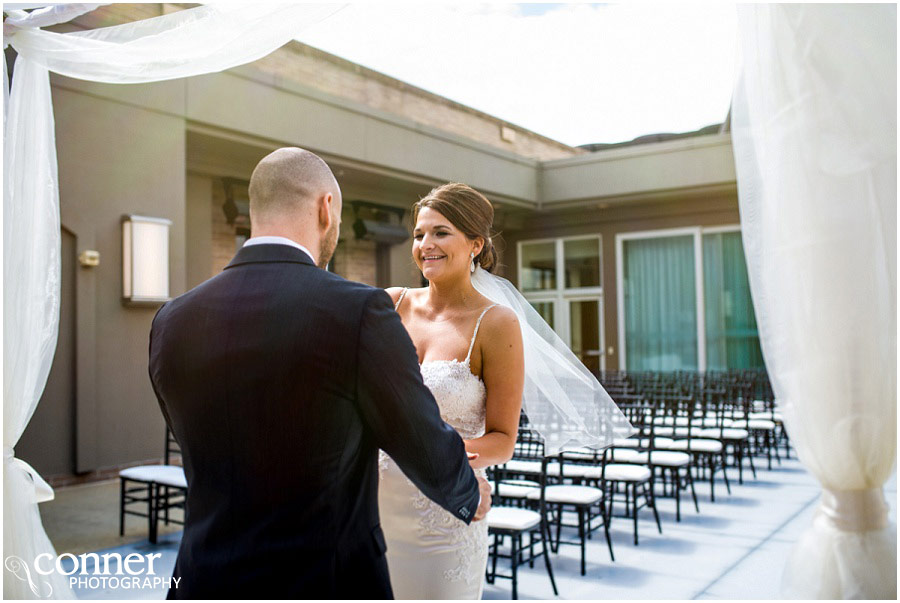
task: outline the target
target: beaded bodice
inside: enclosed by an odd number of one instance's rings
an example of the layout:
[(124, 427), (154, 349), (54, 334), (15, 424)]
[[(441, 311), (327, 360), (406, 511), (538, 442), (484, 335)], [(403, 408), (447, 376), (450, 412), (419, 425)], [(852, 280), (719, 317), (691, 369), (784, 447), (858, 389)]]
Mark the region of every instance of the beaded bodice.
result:
[(485, 386), (481, 379), (472, 373), (467, 359), (463, 361), (454, 360), (425, 362), (420, 366), (424, 382), (435, 397), (442, 419), (456, 430), (462, 438), (466, 440), (481, 437), (485, 431), (486, 395)]
[[(463, 361), (455, 360), (443, 360), (427, 361), (419, 365), (425, 385), (429, 388), (436, 400), (442, 419), (456, 430), (463, 439), (472, 439), (485, 435), (486, 391), (482, 380), (471, 372), (470, 361), (473, 348), (482, 320), (487, 312), (498, 304), (493, 304), (483, 310), (477, 319), (466, 357)], [(408, 290), (404, 289), (395, 305), (395, 310), (399, 308)]]

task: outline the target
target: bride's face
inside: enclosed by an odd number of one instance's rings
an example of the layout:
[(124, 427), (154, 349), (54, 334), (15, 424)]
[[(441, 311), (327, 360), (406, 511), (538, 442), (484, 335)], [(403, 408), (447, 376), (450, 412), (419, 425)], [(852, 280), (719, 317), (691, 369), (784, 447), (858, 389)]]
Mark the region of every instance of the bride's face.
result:
[(417, 265), (427, 280), (433, 281), (468, 273), (471, 260), (470, 254), (476, 251), (477, 243), (470, 240), (445, 217), (433, 209), (426, 207), (419, 211), (413, 234), (412, 255)]

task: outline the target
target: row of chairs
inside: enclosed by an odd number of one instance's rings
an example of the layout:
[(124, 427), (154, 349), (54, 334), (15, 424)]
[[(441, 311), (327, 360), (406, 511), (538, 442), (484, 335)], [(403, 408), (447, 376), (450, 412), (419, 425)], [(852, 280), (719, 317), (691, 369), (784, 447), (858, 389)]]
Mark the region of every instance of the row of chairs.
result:
[[(557, 553), (561, 544), (573, 544), (581, 547), (581, 574), (586, 574), (586, 540), (602, 526), (612, 562), (615, 558), (609, 531), (614, 516), (632, 520), (634, 545), (639, 545), (638, 516), (643, 509), (651, 511), (661, 534), (662, 528), (657, 507), (657, 497), (675, 498), (676, 521), (681, 521), (681, 494), (689, 490), (696, 513), (701, 511), (694, 482), (709, 479), (711, 502), (715, 502), (717, 477), (731, 493), (729, 470), (737, 469), (739, 482), (743, 484), (745, 464), (756, 478), (754, 456), (765, 455), (771, 464), (771, 452), (777, 453), (779, 442), (789, 454), (790, 447), (772, 398), (750, 399), (756, 395), (765, 395), (764, 374), (724, 374), (638, 375), (619, 373), (605, 376), (605, 385), (637, 431), (631, 438), (616, 441), (604, 450), (579, 449), (544, 458), (542, 444), (523, 414), (513, 459), (492, 471), (495, 503), (487, 519), (493, 539), (487, 575), (489, 584), (499, 577), (512, 579), (512, 598), (518, 598), (518, 567), (543, 555), (553, 591), (557, 593), (549, 552)], [(510, 574), (497, 573), (498, 558), (510, 560)], [(563, 540), (563, 527), (578, 538)]]
[[(660, 534), (662, 527), (656, 504), (657, 497), (675, 498), (676, 521), (681, 521), (681, 495), (689, 490), (697, 514), (701, 511), (694, 483), (709, 480), (711, 502), (715, 502), (716, 478), (720, 475), (728, 492), (732, 491), (727, 469), (736, 467), (740, 484), (746, 462), (755, 478), (754, 456), (765, 455), (770, 469), (773, 455), (780, 462), (779, 447), (789, 456), (790, 445), (764, 373), (639, 373), (611, 372), (600, 374), (601, 381), (638, 431), (630, 438), (616, 441), (604, 450), (580, 449), (545, 458), (542, 440), (528, 426), (527, 417), (522, 416), (514, 458), (491, 471), (495, 505), (487, 519), (492, 539), (486, 578), (490, 584), (498, 578), (511, 578), (513, 599), (518, 597), (518, 566), (543, 558), (554, 592), (558, 594), (550, 558), (563, 545), (580, 546), (582, 576), (586, 571), (586, 541), (602, 527), (612, 562), (615, 558), (609, 531), (614, 516), (632, 520), (634, 545), (639, 545), (638, 514), (645, 509), (652, 512)], [(124, 534), (125, 515), (147, 518), (150, 542), (156, 543), (159, 522), (182, 524), (182, 520), (169, 511), (183, 507), (187, 486), (182, 467), (174, 463), (179, 453), (175, 439), (167, 429), (164, 464), (134, 467), (121, 471), (120, 535)], [(498, 573), (499, 559), (510, 560), (510, 574)], [(572, 530), (578, 537), (565, 539)]]

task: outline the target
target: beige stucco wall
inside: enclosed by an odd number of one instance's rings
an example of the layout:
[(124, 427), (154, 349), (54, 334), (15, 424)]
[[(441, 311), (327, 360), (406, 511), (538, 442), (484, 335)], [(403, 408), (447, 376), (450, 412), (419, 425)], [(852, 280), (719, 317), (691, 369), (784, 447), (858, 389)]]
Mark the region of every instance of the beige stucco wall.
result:
[(76, 236), (76, 252), (88, 249), (100, 251), (100, 266), (76, 269), (77, 309), (76, 331), (77, 355), (76, 466), (82, 470), (117, 464), (125, 460), (159, 457), (163, 446), (164, 424), (147, 375), (147, 347), (149, 327), (157, 308), (127, 307), (122, 304), (122, 264), (121, 215), (131, 213), (166, 218), (173, 222), (170, 232), (170, 289), (173, 296), (186, 291), (185, 222), (184, 120), (133, 106), (91, 97), (54, 87), (53, 91), (59, 171), (61, 223)]

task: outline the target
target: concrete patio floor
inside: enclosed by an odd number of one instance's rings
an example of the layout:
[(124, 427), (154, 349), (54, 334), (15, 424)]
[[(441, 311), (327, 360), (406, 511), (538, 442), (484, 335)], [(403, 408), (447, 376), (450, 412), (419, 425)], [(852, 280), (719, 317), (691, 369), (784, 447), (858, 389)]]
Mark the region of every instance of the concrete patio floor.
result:
[[(734, 472), (731, 495), (727, 494), (721, 480), (716, 485), (716, 503), (710, 503), (708, 484), (697, 484), (701, 512), (697, 515), (689, 498), (682, 500), (682, 522), (676, 523), (674, 500), (658, 500), (663, 534), (658, 533), (650, 509), (641, 510), (639, 525), (640, 546), (633, 546), (631, 520), (614, 518), (611, 525), (616, 561), (611, 563), (602, 531), (595, 533), (587, 548), (587, 576), (581, 576), (578, 546), (563, 546), (551, 559), (561, 599), (779, 599), (780, 578), (794, 541), (811, 523), (821, 489), (796, 459), (789, 459), (738, 484)], [(113, 481), (59, 490), (55, 501), (40, 505), (45, 527), (59, 553), (105, 552), (132, 553), (160, 553), (157, 576), (170, 576), (181, 535), (180, 526), (161, 527), (159, 543), (151, 546), (146, 537), (146, 521), (136, 517), (126, 518), (126, 536), (118, 537), (118, 481)], [(519, 571), (519, 599), (555, 599), (542, 560), (532, 569), (522, 565)], [(129, 590), (76, 589), (77, 597), (87, 599), (159, 599), (165, 597), (165, 588)], [(499, 579), (495, 585), (486, 584), (483, 599), (509, 599), (511, 582)], [(896, 473), (885, 488), (892, 519), (896, 522)]]

